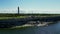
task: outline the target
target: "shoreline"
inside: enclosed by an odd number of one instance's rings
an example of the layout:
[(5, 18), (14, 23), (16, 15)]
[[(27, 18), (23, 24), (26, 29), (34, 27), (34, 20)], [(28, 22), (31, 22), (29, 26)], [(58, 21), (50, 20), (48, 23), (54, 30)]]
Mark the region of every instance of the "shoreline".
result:
[(46, 26), (47, 26), (52, 23), (54, 22), (52, 22), (46, 23), (46, 22), (42, 24), (32, 24), (34, 25), (30, 24), (24, 24), (26, 25), (18, 26), (12, 27), (12, 29), (17, 28), (19, 28), (24, 27), (22, 28), (27, 27), (32, 27), (36, 26), (40, 27), (43, 26), (41, 27)]

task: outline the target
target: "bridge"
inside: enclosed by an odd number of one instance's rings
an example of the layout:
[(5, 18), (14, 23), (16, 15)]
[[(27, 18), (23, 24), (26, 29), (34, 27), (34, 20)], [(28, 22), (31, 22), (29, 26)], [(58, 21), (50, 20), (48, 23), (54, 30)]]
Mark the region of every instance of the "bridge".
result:
[(50, 17), (39, 17), (31, 16), (33, 17), (22, 18), (18, 19), (20, 18), (14, 19), (2, 20), (0, 20), (0, 28), (6, 28), (14, 26), (18, 26), (28, 23), (30, 21), (36, 21), (36, 23), (39, 23), (37, 21), (40, 21), (41, 23), (44, 22), (55, 22), (60, 21), (60, 16)]

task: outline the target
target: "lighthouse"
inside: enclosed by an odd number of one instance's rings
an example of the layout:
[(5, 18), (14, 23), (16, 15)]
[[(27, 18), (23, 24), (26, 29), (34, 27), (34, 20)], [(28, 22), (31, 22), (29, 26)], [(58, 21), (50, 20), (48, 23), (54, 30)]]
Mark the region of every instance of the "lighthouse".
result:
[(18, 15), (19, 13), (19, 5), (18, 7)]

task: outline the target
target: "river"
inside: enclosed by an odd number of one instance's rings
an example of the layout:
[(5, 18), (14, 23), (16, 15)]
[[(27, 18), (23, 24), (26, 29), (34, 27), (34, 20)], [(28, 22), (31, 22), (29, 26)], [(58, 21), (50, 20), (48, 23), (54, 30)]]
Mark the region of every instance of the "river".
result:
[(48, 26), (41, 27), (37, 27), (37, 26), (29, 28), (21, 29), (16, 29), (12, 30), (14, 29), (10, 30), (0, 30), (0, 34), (60, 34), (60, 22), (55, 23), (57, 24), (52, 24)]

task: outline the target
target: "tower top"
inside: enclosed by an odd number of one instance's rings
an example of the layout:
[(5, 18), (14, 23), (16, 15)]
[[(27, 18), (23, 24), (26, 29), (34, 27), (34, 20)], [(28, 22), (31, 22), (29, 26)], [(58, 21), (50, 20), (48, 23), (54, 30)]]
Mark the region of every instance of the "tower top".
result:
[(18, 7), (19, 9), (19, 6)]

